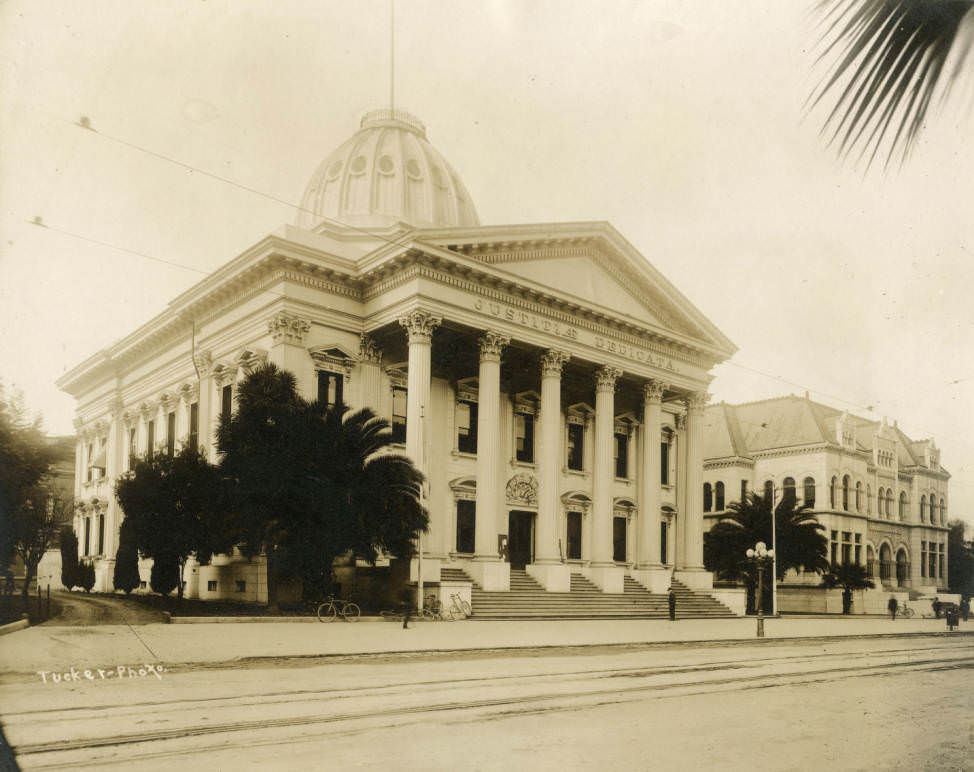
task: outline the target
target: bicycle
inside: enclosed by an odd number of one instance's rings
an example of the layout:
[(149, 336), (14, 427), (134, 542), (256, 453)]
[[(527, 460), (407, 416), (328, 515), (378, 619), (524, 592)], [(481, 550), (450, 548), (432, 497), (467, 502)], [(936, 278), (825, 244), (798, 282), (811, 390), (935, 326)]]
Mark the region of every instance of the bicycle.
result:
[(443, 614), (442, 604), (436, 596), (432, 594), (426, 597), (422, 611), (421, 618), (426, 621), (451, 621), (453, 620)]
[(916, 613), (914, 609), (910, 607), (904, 602), (897, 611), (897, 613), (907, 620), (914, 617)]
[(465, 619), (470, 616), (472, 612), (472, 608), (469, 602), (462, 598), (458, 592), (451, 595), (452, 604), (448, 612), (452, 620), (461, 619)]
[(354, 602), (337, 599), (330, 595), (328, 600), (317, 607), (317, 617), (320, 622), (329, 622), (334, 621), (338, 615), (346, 622), (353, 622), (358, 621), (361, 613), (359, 607)]

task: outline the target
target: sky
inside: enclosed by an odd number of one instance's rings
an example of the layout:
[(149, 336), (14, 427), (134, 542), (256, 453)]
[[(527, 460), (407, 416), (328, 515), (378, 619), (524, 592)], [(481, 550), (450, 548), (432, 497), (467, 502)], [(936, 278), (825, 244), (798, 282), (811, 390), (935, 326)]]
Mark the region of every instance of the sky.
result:
[[(949, 514), (974, 524), (974, 313), (970, 308), (974, 279), (974, 154), (969, 113), (952, 102), (932, 114), (910, 161), (886, 172), (840, 162), (818, 132), (824, 113), (806, 113), (806, 98), (825, 72), (815, 53), (820, 32), (811, 2), (770, 0), (625, 2), (621, 0), (398, 0), (395, 16), (395, 103), (425, 121), (430, 140), (461, 174), (484, 224), (608, 220), (739, 347), (734, 358), (714, 370), (713, 399), (737, 402), (808, 391), (813, 399), (869, 418), (890, 417), (914, 439), (934, 438), (951, 475)], [(72, 433), (73, 401), (54, 386), (56, 377), (160, 312), (173, 297), (294, 216), (302, 192), (318, 162), (354, 132), (363, 113), (390, 103), (390, 0), (119, 1), (5, 0), (0, 15), (0, 380), (19, 389), (51, 433)], [(98, 134), (76, 126), (84, 115)], [(222, 176), (263, 196), (206, 175)]]

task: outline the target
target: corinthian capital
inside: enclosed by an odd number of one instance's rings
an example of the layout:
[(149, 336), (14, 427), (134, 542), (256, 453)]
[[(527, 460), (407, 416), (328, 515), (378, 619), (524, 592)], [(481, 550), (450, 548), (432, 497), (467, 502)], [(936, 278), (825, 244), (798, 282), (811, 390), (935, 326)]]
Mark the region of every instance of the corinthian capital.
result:
[(608, 365), (597, 370), (595, 374), (596, 378), (596, 392), (614, 391), (617, 379), (622, 375), (622, 370)]
[(306, 335), (310, 329), (311, 323), (307, 320), (281, 311), (267, 322), (268, 330), (275, 345), (282, 342), (299, 345), (303, 344)]
[(204, 378), (208, 376), (212, 367), (212, 356), (211, 351), (207, 350), (203, 351), (197, 351), (194, 355), (194, 363), (200, 377)]
[(710, 394), (706, 392), (691, 392), (684, 399), (687, 409), (689, 413), (700, 413), (705, 407), (710, 398)]
[(669, 384), (656, 380), (649, 380), (642, 386), (644, 401), (657, 404), (661, 403), (663, 395)]
[(542, 373), (542, 377), (551, 376), (561, 377), (563, 366), (570, 358), (570, 355), (563, 351), (554, 349), (550, 349), (541, 356)]
[(433, 330), (442, 323), (442, 319), (422, 310), (415, 310), (399, 319), (399, 324), (407, 331), (409, 343), (430, 343)]
[(490, 331), (486, 331), (478, 340), (480, 351), (480, 357), (481, 361), (499, 361), (503, 348), (510, 343), (510, 338), (501, 334)]

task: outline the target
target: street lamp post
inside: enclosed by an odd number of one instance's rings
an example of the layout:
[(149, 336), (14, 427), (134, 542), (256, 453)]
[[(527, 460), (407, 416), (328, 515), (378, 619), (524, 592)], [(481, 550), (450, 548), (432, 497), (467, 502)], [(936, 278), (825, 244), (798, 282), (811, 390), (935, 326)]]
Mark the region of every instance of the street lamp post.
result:
[(753, 549), (747, 549), (746, 554), (747, 560), (756, 568), (757, 576), (756, 602), (757, 606), (757, 626), (756, 637), (764, 637), (763, 581), (763, 575), (765, 566), (770, 563), (773, 567), (775, 555), (774, 550), (767, 550), (764, 542), (758, 542)]
[(776, 517), (775, 512), (776, 490), (775, 479), (772, 475), (771, 480), (772, 489), (771, 492), (771, 518), (772, 540), (772, 550), (768, 553), (772, 558), (772, 572), (771, 576), (772, 588), (772, 607), (771, 612), (772, 616), (777, 616), (777, 572)]

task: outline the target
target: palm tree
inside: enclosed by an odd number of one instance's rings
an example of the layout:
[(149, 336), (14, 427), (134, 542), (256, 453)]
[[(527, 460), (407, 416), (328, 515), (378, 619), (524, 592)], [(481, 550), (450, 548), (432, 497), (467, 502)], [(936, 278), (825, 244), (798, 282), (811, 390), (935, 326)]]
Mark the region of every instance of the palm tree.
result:
[(849, 614), (851, 610), (853, 590), (872, 589), (875, 585), (868, 573), (866, 567), (855, 563), (844, 563), (832, 566), (830, 571), (822, 575), (822, 585), (828, 588), (842, 587), (843, 614)]
[(945, 99), (964, 66), (974, 39), (974, 0), (820, 0), (818, 4), (824, 26), (822, 59), (836, 58), (830, 73), (811, 96), (810, 103), (813, 108), (828, 95), (839, 94), (822, 128), (830, 145), (837, 144), (842, 158), (857, 150), (869, 167), (882, 147), (887, 147), (886, 166), (897, 155), (906, 160), (924, 123), (931, 102), (936, 94)]
[[(753, 600), (756, 579), (745, 556), (746, 551), (760, 541), (772, 545), (771, 516), (771, 503), (768, 498), (749, 492), (742, 501), (732, 502), (727, 509), (727, 514), (704, 535), (704, 562), (707, 569), (716, 573), (718, 579), (729, 581), (743, 581), (748, 589), (749, 602)], [(807, 505), (798, 505), (794, 494), (784, 497), (775, 510), (777, 581), (781, 580), (789, 569), (819, 573), (829, 570), (827, 557), (828, 545), (825, 530)]]

